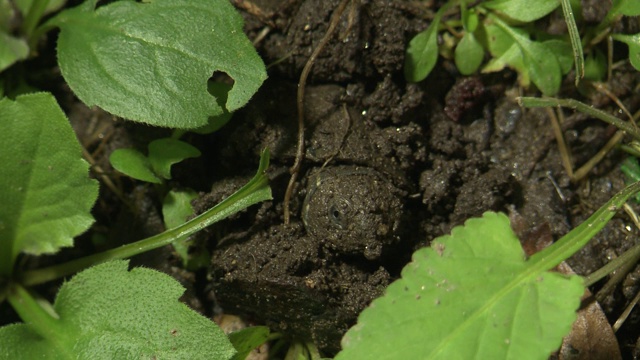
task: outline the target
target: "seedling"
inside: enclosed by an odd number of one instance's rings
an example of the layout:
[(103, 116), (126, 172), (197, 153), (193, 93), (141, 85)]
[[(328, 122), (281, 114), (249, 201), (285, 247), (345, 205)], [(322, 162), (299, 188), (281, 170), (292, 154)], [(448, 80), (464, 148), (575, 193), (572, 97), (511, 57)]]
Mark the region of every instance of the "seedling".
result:
[[(533, 82), (544, 95), (552, 95), (558, 92), (563, 75), (569, 73), (574, 62), (577, 70), (576, 83), (585, 75), (585, 61), (583, 57), (583, 44), (588, 44), (589, 48), (598, 43), (598, 34), (608, 31), (609, 27), (622, 16), (640, 16), (640, 6), (636, 0), (616, 0), (598, 32), (588, 31), (581, 40), (576, 24), (575, 14), (581, 11), (579, 2), (568, 0), (543, 0), (534, 2), (523, 0), (494, 0), (475, 3), (463, 0), (450, 0), (438, 10), (428, 28), (414, 37), (410, 42), (406, 52), (405, 75), (408, 81), (419, 82), (426, 78), (436, 64), (438, 53), (445, 54), (453, 53), (453, 60), (461, 74), (466, 75), (474, 73), (481, 67), (486, 53), (490, 54), (491, 58), (481, 69), (482, 73), (494, 72), (510, 67), (518, 72), (520, 85), (527, 87)], [(569, 39), (540, 32), (530, 25), (533, 22), (546, 16), (561, 5), (569, 31)], [(613, 34), (613, 39), (627, 43), (629, 47), (629, 57), (635, 68), (640, 68), (640, 35)], [(453, 52), (447, 46), (438, 44), (438, 32), (447, 28), (457, 40)], [(460, 10), (460, 18), (443, 20), (448, 11), (458, 6)]]

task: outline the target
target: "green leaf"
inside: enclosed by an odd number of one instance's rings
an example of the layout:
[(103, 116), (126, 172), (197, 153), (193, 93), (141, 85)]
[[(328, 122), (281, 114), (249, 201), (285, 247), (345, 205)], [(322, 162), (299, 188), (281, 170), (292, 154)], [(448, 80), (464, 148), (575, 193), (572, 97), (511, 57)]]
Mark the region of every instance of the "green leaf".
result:
[(128, 261), (112, 261), (83, 271), (62, 285), (53, 307), (60, 319), (52, 319), (52, 324), (43, 325), (39, 323), (18, 324), (0, 328), (0, 358), (5, 359), (157, 359), (231, 359), (235, 350), (225, 335), (215, 324), (178, 301), (185, 289), (169, 276), (151, 269), (137, 268), (127, 271)]
[(402, 278), (389, 285), (384, 296), (375, 300), (361, 314), (356, 325), (347, 332), (342, 341), (343, 349), (335, 359), (370, 359), (373, 353), (380, 359), (543, 359), (560, 346), (562, 337), (570, 331), (584, 288), (581, 277), (566, 276), (535, 267), (525, 260), (525, 255), (505, 215), (488, 212), (481, 218), (470, 219), (462, 226), (454, 228), (451, 235), (441, 237), (433, 241), (431, 247), (421, 249), (414, 253), (412, 260), (402, 271)]
[[(48, 0), (48, 3), (46, 7), (45, 14), (48, 14), (60, 9), (66, 2), (66, 0)], [(28, 13), (31, 7), (34, 0), (14, 0), (17, 7), (22, 13), (24, 16)]]
[(574, 63), (573, 51), (571, 44), (561, 40), (557, 39), (552, 39), (543, 42), (544, 46), (548, 48), (552, 52), (556, 58), (561, 69), (561, 74), (567, 74), (571, 69)]
[(530, 86), (530, 78), (528, 70), (525, 66), (523, 60), (522, 53), (517, 43), (504, 31), (499, 27), (494, 24), (488, 24), (483, 27), (485, 34), (485, 42), (489, 51), (493, 57), (483, 68), (480, 72), (486, 73), (502, 71), (507, 66), (512, 68), (518, 72), (518, 81), (521, 86), (526, 87)]
[(165, 226), (168, 230), (174, 228), (186, 222), (187, 218), (194, 214), (194, 211), (190, 202), (198, 196), (196, 192), (192, 190), (171, 190), (166, 196), (163, 202), (162, 210)]
[(476, 39), (473, 33), (465, 32), (461, 40), (455, 48), (454, 57), (455, 63), (461, 74), (466, 75), (474, 73), (481, 65), (484, 55), (484, 50), (480, 43)]
[(607, 71), (607, 61), (605, 55), (598, 49), (594, 49), (585, 59), (585, 79), (593, 81), (602, 81), (605, 79)]
[(532, 41), (525, 35), (511, 27), (495, 16), (490, 15), (491, 19), (508, 34), (513, 38), (518, 45), (522, 53), (524, 65), (528, 72), (533, 83), (541, 90), (543, 94), (550, 96), (558, 92), (561, 84), (561, 69), (557, 59), (551, 51), (542, 43)]
[(252, 327), (248, 327), (229, 334), (229, 338), (237, 352), (233, 359), (234, 360), (242, 360), (247, 359), (247, 357), (251, 351), (267, 341), (270, 334), (269, 328), (265, 326), (254, 326)]
[(14, 37), (6, 33), (0, 31), (0, 72), (4, 70), (16, 62), (27, 58), (29, 52), (29, 48), (25, 40)]
[(17, 97), (15, 101), (4, 98), (0, 100), (0, 120), (2, 127), (0, 134), (0, 163), (3, 167), (4, 176), (0, 177), (0, 198), (2, 202), (0, 209), (0, 275), (10, 274), (15, 257), (21, 252), (37, 255), (56, 252), (62, 247), (73, 245), (73, 237), (87, 230), (93, 221), (90, 211), (98, 195), (98, 183), (88, 178), (88, 165), (82, 158), (82, 151), (69, 122), (51, 94), (45, 93), (36, 93)]
[(197, 157), (201, 155), (200, 150), (185, 142), (170, 138), (162, 138), (151, 142), (148, 147), (149, 149), (149, 160), (154, 173), (165, 179), (171, 179), (171, 166), (184, 160), (184, 159)]
[(545, 16), (557, 8), (561, 3), (557, 0), (538, 0), (534, 1), (528, 0), (494, 0), (485, 2), (480, 5), (487, 8), (500, 11), (512, 19), (524, 22), (532, 22)]
[(479, 16), (475, 11), (471, 10), (467, 10), (465, 3), (461, 3), (461, 18), (464, 30), (473, 33), (479, 25)]
[(195, 128), (207, 125), (209, 117), (223, 114), (225, 110), (207, 90), (207, 81), (215, 71), (221, 71), (233, 78), (234, 84), (226, 102), (226, 110), (233, 111), (245, 105), (266, 78), (264, 65), (242, 30), (242, 18), (227, 0), (158, 0), (150, 2), (117, 1), (94, 10), (95, 0), (61, 13), (46, 24), (61, 27), (58, 43), (58, 59), (63, 76), (76, 95), (89, 106), (95, 105), (124, 118), (155, 125), (180, 128)]
[(0, 32), (7, 32), (11, 30), (13, 21), (14, 21), (16, 14), (11, 3), (7, 0), (0, 0)]
[[(165, 227), (167, 229), (173, 229), (185, 223), (189, 217), (193, 215), (194, 211), (191, 205), (191, 201), (197, 197), (197, 193), (191, 190), (172, 190), (164, 197), (162, 210)], [(183, 266), (188, 269), (196, 269), (207, 264), (210, 258), (205, 250), (195, 254), (190, 254), (190, 247), (189, 236), (176, 239), (172, 244), (175, 250), (182, 260)]]
[(412, 38), (406, 51), (404, 69), (405, 78), (410, 82), (418, 82), (424, 80), (433, 69), (437, 61), (438, 53), (438, 46), (437, 37), (438, 29), (443, 13), (450, 7), (452, 3), (448, 3), (439, 9), (431, 23), (426, 30), (421, 32)]
[(124, 174), (136, 179), (152, 183), (161, 184), (162, 180), (154, 172), (148, 158), (137, 150), (129, 148), (117, 149), (110, 154), (109, 161), (113, 167)]
[(189, 236), (256, 203), (272, 199), (272, 194), (269, 185), (269, 179), (266, 173), (269, 163), (269, 152), (266, 148), (261, 154), (258, 170), (253, 178), (241, 188), (212, 208), (176, 228), (170, 229), (162, 233), (108, 251), (87, 256), (65, 263), (45, 268), (27, 271), (21, 274), (22, 285), (29, 286), (38, 284), (64, 276), (69, 275), (89, 266), (112, 259), (123, 259), (170, 244), (181, 238)]
[(640, 33), (633, 35), (613, 34), (612, 37), (615, 40), (623, 42), (627, 44), (629, 49), (629, 59), (632, 65), (636, 70), (640, 71)]
[(608, 17), (612, 17), (620, 14), (628, 16), (636, 16), (640, 15), (640, 2), (636, 0), (613, 0), (612, 6), (608, 15)]
[[(575, 85), (578, 86), (579, 82), (584, 76), (584, 59), (582, 43), (574, 15), (574, 8), (570, 0), (559, 0), (561, 1), (563, 13), (569, 34), (576, 70), (575, 81)], [(569, 69), (565, 72), (563, 67), (563, 74), (568, 73)], [(558, 58), (560, 62), (559, 56)]]

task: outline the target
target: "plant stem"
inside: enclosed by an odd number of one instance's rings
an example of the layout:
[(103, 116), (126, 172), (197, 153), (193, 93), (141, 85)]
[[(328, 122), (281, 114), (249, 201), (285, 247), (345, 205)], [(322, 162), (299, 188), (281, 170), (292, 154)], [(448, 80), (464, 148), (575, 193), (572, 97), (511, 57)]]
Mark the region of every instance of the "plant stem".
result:
[(265, 171), (268, 165), (268, 151), (264, 151), (257, 174), (243, 187), (214, 207), (195, 218), (175, 228), (166, 231), (162, 233), (142, 240), (100, 253), (91, 255), (65, 263), (50, 267), (25, 272), (20, 278), (22, 284), (26, 286), (35, 285), (74, 273), (83, 269), (106, 261), (126, 258), (167, 245), (181, 238), (185, 238), (201, 230), (210, 225), (252, 205), (272, 198)]
[(594, 272), (585, 277), (585, 286), (590, 286), (619, 268), (627, 263), (633, 263), (637, 262), (640, 257), (640, 244), (637, 244), (618, 257), (612, 260), (608, 263)]
[(24, 21), (22, 25), (22, 31), (30, 40), (29, 42), (31, 46), (32, 41), (31, 36), (38, 23), (42, 17), (49, 3), (49, 0), (33, 0)]
[(582, 45), (580, 36), (577, 27), (570, 2), (570, 0), (561, 0), (562, 9), (567, 27), (570, 37), (576, 70), (575, 85), (578, 86), (579, 82), (584, 76), (584, 62)]
[(12, 307), (18, 314), (24, 323), (28, 324), (31, 329), (55, 347), (57, 355), (66, 355), (61, 358), (70, 359), (74, 358), (68, 351), (67, 333), (60, 327), (59, 320), (54, 317), (43, 308), (23, 286), (17, 283), (13, 283), (9, 285), (8, 300)]
[(640, 139), (640, 131), (631, 123), (626, 122), (593, 107), (573, 99), (544, 98), (528, 97), (519, 97), (517, 100), (520, 105), (526, 107), (543, 107), (560, 106), (574, 109), (604, 121), (605, 122), (615, 126), (619, 129), (625, 131), (636, 139)]
[(537, 264), (536, 268), (546, 270), (551, 269), (574, 254), (582, 248), (595, 234), (601, 230), (623, 205), (629, 197), (640, 191), (640, 181), (626, 187), (614, 196), (585, 221), (564, 236), (555, 243), (532, 256), (529, 261)]

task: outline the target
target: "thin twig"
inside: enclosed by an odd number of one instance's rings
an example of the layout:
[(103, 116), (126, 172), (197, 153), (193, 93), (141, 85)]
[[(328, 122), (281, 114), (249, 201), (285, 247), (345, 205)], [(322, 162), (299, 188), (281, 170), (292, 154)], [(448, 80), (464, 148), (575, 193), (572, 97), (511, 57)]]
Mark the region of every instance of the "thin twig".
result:
[(346, 7), (350, 0), (342, 0), (334, 12), (331, 19), (326, 33), (307, 61), (302, 71), (298, 85), (297, 94), (298, 127), (297, 148), (294, 164), (290, 169), (291, 175), (284, 198), (284, 222), (286, 226), (290, 223), (290, 215), (289, 204), (301, 165), (304, 158), (304, 137), (305, 133), (304, 114), (304, 93), (307, 79), (315, 60), (331, 38)]

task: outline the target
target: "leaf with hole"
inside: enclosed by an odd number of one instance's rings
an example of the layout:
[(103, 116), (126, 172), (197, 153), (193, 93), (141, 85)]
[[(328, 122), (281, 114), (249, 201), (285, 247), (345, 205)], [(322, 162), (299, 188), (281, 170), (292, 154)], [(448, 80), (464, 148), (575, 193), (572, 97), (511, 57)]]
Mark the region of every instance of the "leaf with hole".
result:
[[(49, 21), (46, 25), (61, 27), (58, 42), (58, 60), (62, 74), (72, 90), (87, 106), (97, 105), (109, 112), (130, 120), (161, 126), (180, 128), (197, 128), (207, 125), (209, 117), (222, 115), (226, 109), (231, 112), (245, 105), (266, 78), (264, 65), (248, 38), (244, 35), (242, 18), (227, 0), (157, 0), (149, 2), (116, 1), (95, 9), (97, 0), (89, 0), (80, 6), (64, 11)], [(225, 106), (220, 106), (207, 89), (207, 82), (215, 71), (224, 72), (234, 80), (233, 88), (229, 92)]]

